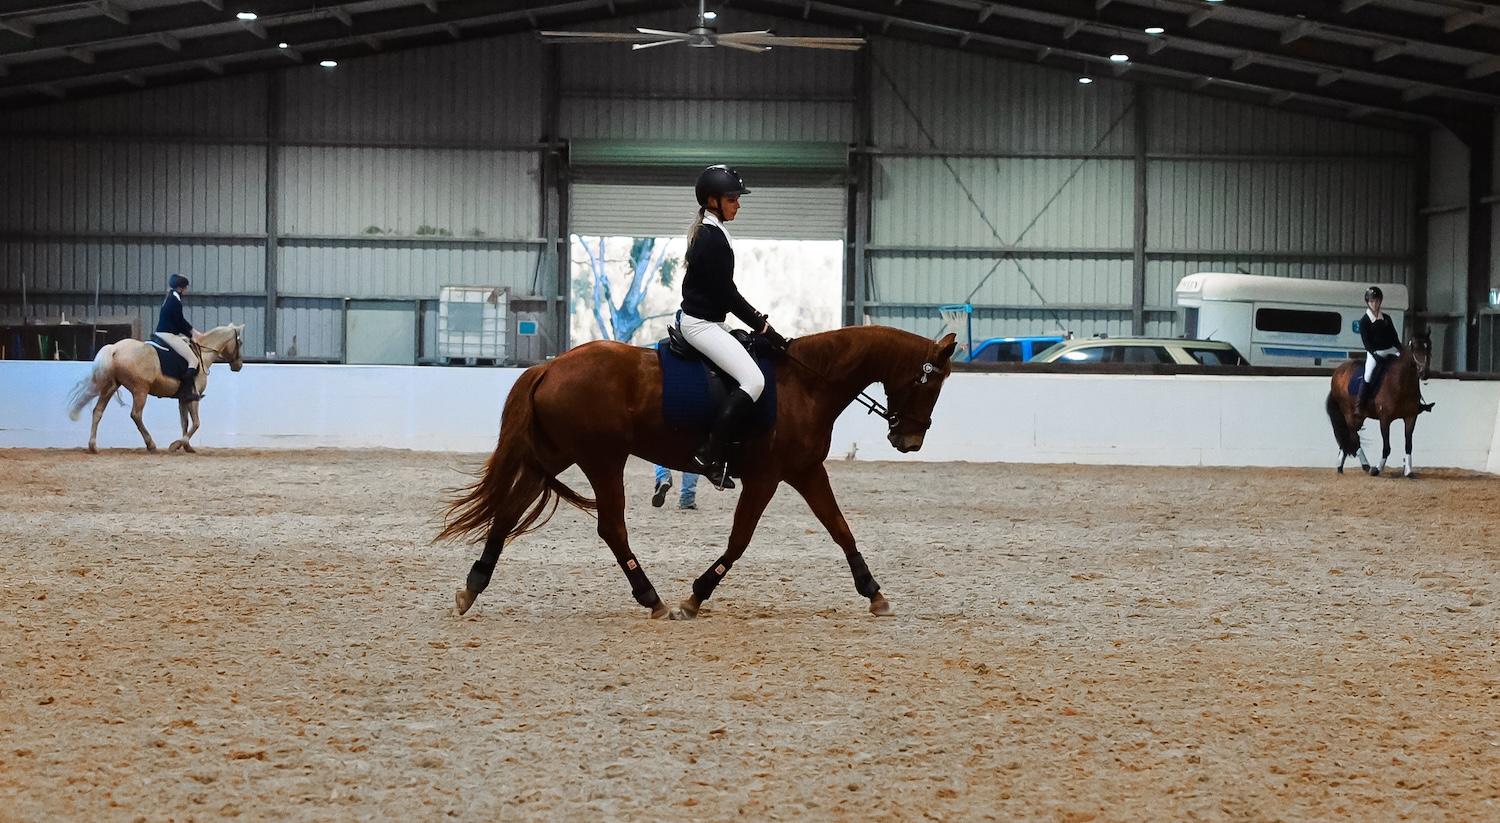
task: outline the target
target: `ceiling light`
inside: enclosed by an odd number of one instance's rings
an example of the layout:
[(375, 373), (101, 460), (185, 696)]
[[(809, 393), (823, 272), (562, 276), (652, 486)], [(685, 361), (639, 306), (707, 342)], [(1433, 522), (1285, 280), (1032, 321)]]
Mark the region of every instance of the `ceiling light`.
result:
[(1079, 77), (1077, 81), (1081, 85), (1089, 85), (1094, 83), (1094, 80), (1090, 77), (1085, 76), (1083, 77)]
[(237, 19), (243, 21), (254, 21), (258, 19), (258, 14), (251, 12), (240, 12), (236, 14)]
[(281, 42), (277, 44), (279, 49), (285, 49), (289, 48), (289, 44), (285, 42)]
[(330, 59), (326, 59), (321, 61), (319, 65), (325, 68), (334, 68), (338, 65), (337, 61)]
[(1152, 26), (1144, 29), (1144, 33), (1154, 36), (1165, 34), (1165, 28), (1158, 26)]
[(706, 11), (703, 16), (706, 21), (714, 21), (717, 17), (717, 13), (714, 11)]
[(1116, 63), (1124, 63), (1129, 61), (1129, 56), (1122, 53), (1114, 53), (1109, 56), (1109, 61)]

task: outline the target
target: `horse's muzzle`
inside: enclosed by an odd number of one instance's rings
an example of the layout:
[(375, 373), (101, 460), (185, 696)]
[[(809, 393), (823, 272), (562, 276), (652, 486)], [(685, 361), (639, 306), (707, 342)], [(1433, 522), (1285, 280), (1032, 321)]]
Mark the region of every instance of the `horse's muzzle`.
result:
[(924, 434), (902, 434), (892, 433), (887, 437), (892, 446), (902, 453), (908, 453), (918, 451), (922, 447), (924, 439)]
[(238, 372), (242, 369), (243, 363), (242, 361), (235, 361), (230, 363), (230, 368), (232, 372)]

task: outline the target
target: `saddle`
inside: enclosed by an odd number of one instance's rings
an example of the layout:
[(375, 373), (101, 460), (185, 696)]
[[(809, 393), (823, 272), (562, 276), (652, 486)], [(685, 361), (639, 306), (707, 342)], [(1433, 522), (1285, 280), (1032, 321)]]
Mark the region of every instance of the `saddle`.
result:
[(160, 369), (163, 376), (181, 380), (185, 378), (188, 370), (188, 361), (169, 347), (163, 344), (154, 338), (144, 341), (154, 349), (158, 357)]
[[(656, 348), (663, 376), (663, 413), (667, 427), (706, 434), (710, 429), (729, 392), (738, 386), (737, 382), (690, 345), (675, 325), (668, 325), (667, 336), (658, 342)], [(742, 330), (730, 332), (747, 349), (765, 377), (766, 388), (757, 402), (746, 428), (735, 440), (765, 432), (774, 427), (776, 412), (776, 379), (774, 350), (764, 338)]]
[[(1378, 392), (1380, 386), (1387, 371), (1396, 358), (1378, 358), (1370, 382), (1372, 392)], [(1350, 377), (1347, 389), (1351, 396), (1358, 397), (1361, 393), (1365, 384), (1363, 373), (1363, 368), (1356, 368)]]

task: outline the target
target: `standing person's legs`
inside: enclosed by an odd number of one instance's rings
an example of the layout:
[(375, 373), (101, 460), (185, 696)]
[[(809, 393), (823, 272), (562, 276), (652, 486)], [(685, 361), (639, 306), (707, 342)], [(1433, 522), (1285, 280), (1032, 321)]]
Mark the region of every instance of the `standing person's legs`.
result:
[(696, 488), (699, 476), (697, 474), (684, 472), (682, 476), (682, 485), (680, 494), (679, 505), (680, 509), (696, 509)]
[(654, 491), (651, 501), (653, 507), (660, 508), (664, 503), (666, 496), (672, 485), (672, 480), (670, 471), (661, 465), (654, 466), (655, 478)]

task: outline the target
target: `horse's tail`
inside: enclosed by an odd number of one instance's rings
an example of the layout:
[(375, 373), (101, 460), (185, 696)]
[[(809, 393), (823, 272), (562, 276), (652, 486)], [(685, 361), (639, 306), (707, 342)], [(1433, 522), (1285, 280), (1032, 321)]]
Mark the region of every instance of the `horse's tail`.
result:
[(81, 380), (70, 392), (68, 419), (75, 421), (79, 419), (82, 408), (105, 391), (109, 379), (108, 374), (113, 348), (112, 344), (101, 348), (94, 359), (90, 373)]
[(541, 435), (535, 426), (535, 393), (545, 374), (546, 364), (527, 369), (512, 388), (503, 409), (498, 444), (475, 483), (455, 491), (445, 513), (445, 525), (434, 541), (477, 537), (477, 533), (493, 527), (506, 527), (505, 542), (541, 527), (555, 512), (559, 499), (585, 511), (597, 510), (597, 502), (572, 490), (543, 469), (536, 448)]
[(1357, 436), (1350, 427), (1344, 415), (1335, 392), (1330, 390), (1325, 405), (1337, 443), (1342, 452), (1347, 455), (1355, 455), (1361, 446)]

